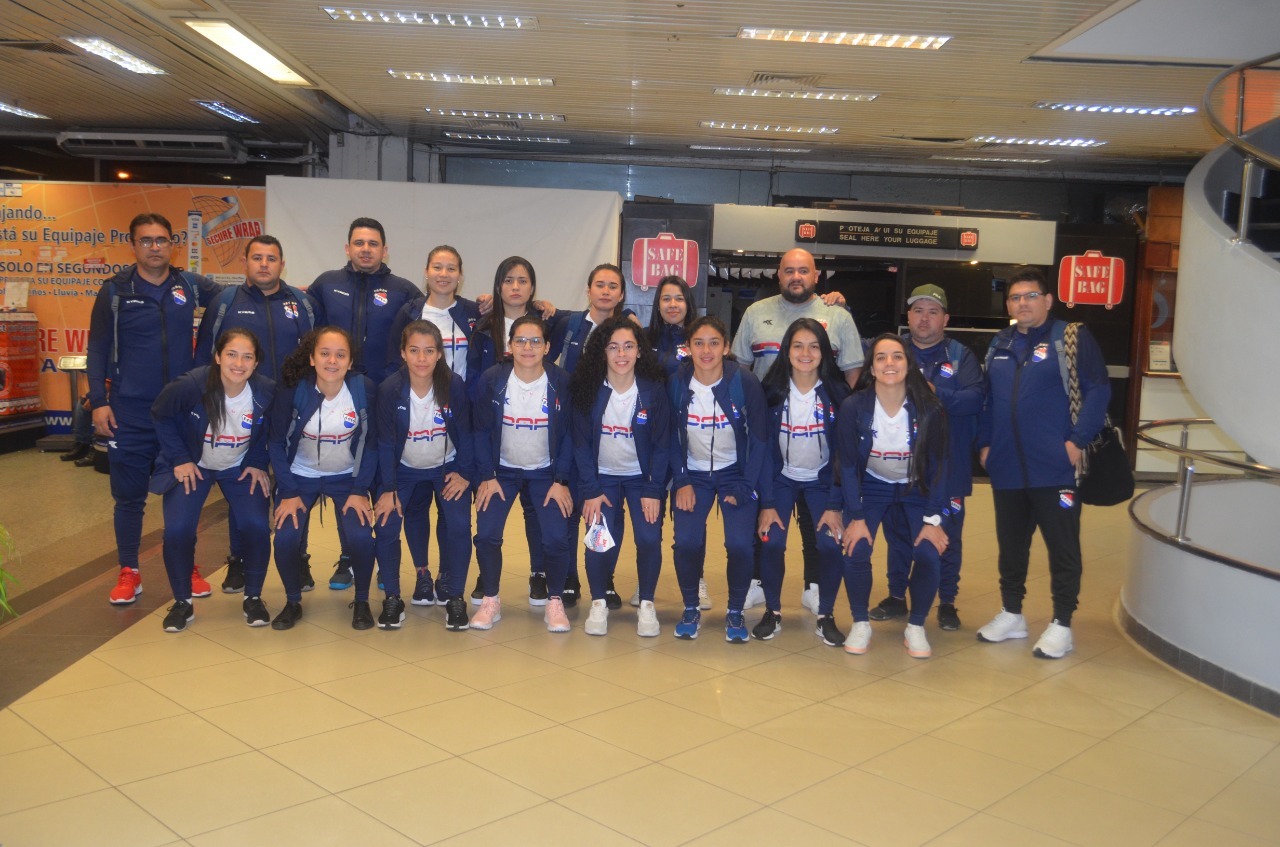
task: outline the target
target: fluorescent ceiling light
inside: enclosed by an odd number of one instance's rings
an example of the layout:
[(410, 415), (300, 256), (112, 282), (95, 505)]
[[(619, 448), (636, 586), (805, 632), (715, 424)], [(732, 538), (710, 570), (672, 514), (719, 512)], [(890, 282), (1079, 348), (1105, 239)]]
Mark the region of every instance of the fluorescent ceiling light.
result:
[(129, 71), (140, 74), (163, 75), (165, 71), (127, 52), (104, 40), (97, 38), (67, 37), (67, 41), (90, 53), (108, 60)]
[(519, 76), (467, 74), (399, 71), (389, 68), (388, 73), (394, 77), (405, 80), (468, 84), (506, 86), (535, 86), (548, 87), (554, 85), (554, 79)]
[(566, 116), (557, 114), (522, 112), (514, 112), (435, 108), (425, 107), (427, 113), (444, 117), (514, 121), (541, 121), (564, 122)]
[(742, 39), (873, 47), (892, 47), (912, 49), (938, 49), (952, 39), (950, 35), (913, 35), (861, 32), (821, 31), (744, 27), (739, 30), (737, 37)]
[(977, 136), (972, 140), (979, 143), (1016, 145), (1087, 148), (1098, 147), (1106, 144), (1107, 142), (1093, 139), (1077, 138), (1036, 138), (985, 136)]
[(17, 107), (0, 101), (0, 111), (21, 117), (35, 119), (49, 119), (48, 116)]
[(713, 89), (716, 95), (790, 99), (869, 102), (876, 99), (880, 94), (831, 89), (785, 90), (774, 89), (721, 87)]
[(444, 136), (451, 139), (460, 140), (511, 142), (546, 143), (566, 144), (570, 139), (553, 137), (521, 136), (513, 136), (492, 134), (445, 132)]
[(237, 122), (258, 124), (259, 121), (235, 109), (220, 101), (212, 101), (193, 99), (191, 102), (201, 107), (218, 115)]
[(538, 28), (537, 17), (531, 16), (503, 15), (464, 13), (438, 13), (419, 11), (404, 11), (343, 8), (325, 6), (320, 9), (335, 21), (346, 21), (360, 23), (381, 23), (483, 29), (529, 30)]
[(1157, 107), (1147, 106), (1092, 104), (1080, 103), (1066, 103), (1047, 101), (1041, 101), (1034, 104), (1034, 108), (1072, 112), (1114, 114), (1131, 114), (1161, 116), (1182, 116), (1197, 113), (1196, 107), (1186, 106), (1177, 107), (1163, 106)]
[(968, 162), (1003, 163), (1024, 164), (1035, 164), (1050, 163), (1052, 159), (1001, 157), (934, 155), (930, 159), (937, 160)]
[(294, 85), (310, 85), (308, 81), (251, 39), (228, 21), (196, 19), (181, 21), (187, 26), (260, 73), (278, 83)]
[(689, 149), (703, 151), (732, 152), (782, 153), (802, 154), (812, 152), (807, 148), (754, 147), (748, 146), (733, 146), (699, 145), (689, 145)]
[(756, 132), (776, 132), (802, 134), (834, 135), (839, 132), (838, 128), (823, 126), (795, 126), (755, 123), (743, 123), (707, 120), (700, 122), (700, 127), (707, 129), (721, 129)]

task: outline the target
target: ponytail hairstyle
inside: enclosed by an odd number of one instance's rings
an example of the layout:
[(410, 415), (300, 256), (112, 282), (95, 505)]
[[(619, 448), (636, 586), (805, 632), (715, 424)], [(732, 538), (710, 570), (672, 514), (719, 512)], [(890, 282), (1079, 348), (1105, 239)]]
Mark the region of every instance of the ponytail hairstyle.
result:
[(432, 374), (432, 388), (437, 406), (442, 409), (446, 408), (449, 404), (452, 373), (445, 361), (442, 336), (438, 327), (429, 321), (417, 318), (405, 326), (400, 339), (400, 349), (402, 353), (406, 350), (412, 335), (428, 335), (435, 343), (440, 354)]
[(669, 285), (678, 287), (685, 301), (686, 313), (681, 325), (687, 340), (690, 326), (696, 317), (693, 295), (688, 284), (682, 277), (675, 275), (669, 275), (661, 279), (655, 289), (651, 312), (650, 322), (647, 331), (651, 346), (657, 348), (660, 342), (664, 328), (667, 324), (661, 314), (661, 300), (663, 288)]
[(595, 401), (599, 388), (607, 380), (608, 368), (606, 348), (617, 330), (626, 330), (631, 333), (637, 346), (637, 356), (635, 364), (635, 378), (648, 380), (662, 385), (665, 380), (665, 373), (655, 354), (644, 342), (645, 333), (628, 315), (605, 320), (593, 330), (587, 340), (580, 358), (571, 375), (570, 396), (574, 405), (578, 410), (589, 413)]
[(781, 405), (789, 396), (792, 368), (789, 358), (789, 349), (797, 332), (803, 330), (812, 333), (816, 338), (820, 346), (819, 382), (823, 385), (832, 401), (838, 404), (847, 392), (847, 384), (836, 364), (836, 360), (828, 333), (821, 323), (812, 318), (803, 317), (796, 320), (788, 327), (781, 341), (778, 355), (761, 381), (766, 397), (767, 404), (771, 407)]
[(931, 487), (940, 483), (941, 470), (948, 451), (948, 431), (945, 412), (941, 403), (920, 370), (911, 345), (898, 335), (887, 333), (874, 338), (868, 349), (867, 363), (859, 379), (856, 390), (874, 389), (873, 365), (876, 348), (883, 343), (893, 343), (901, 347), (906, 356), (907, 373), (905, 383), (907, 398), (915, 413), (915, 431), (910, 435), (912, 456), (908, 473), (909, 482), (927, 497)]
[(722, 320), (713, 315), (703, 315), (693, 320), (686, 328), (686, 344), (691, 340), (696, 331), (704, 327), (710, 327), (722, 337), (725, 351), (724, 359), (728, 361), (736, 361), (736, 358), (730, 349), (730, 339), (728, 330)]
[(487, 334), (493, 342), (495, 353), (495, 361), (502, 362), (507, 352), (507, 339), (505, 329), (505, 315), (501, 295), (502, 283), (506, 276), (516, 267), (523, 266), (528, 270), (531, 286), (529, 311), (533, 310), (531, 305), (536, 293), (536, 274), (531, 262), (519, 256), (511, 256), (501, 262), (495, 273), (492, 295), (493, 309), (477, 323), (477, 331)]
[(216, 360), (230, 341), (238, 337), (249, 339), (252, 345), (256, 362), (262, 363), (263, 351), (255, 334), (244, 328), (233, 328), (222, 332), (215, 344), (215, 362), (209, 369), (202, 396), (202, 400), (209, 423), (210, 430), (216, 435), (224, 422), (223, 417), (225, 409), (225, 391), (222, 380), (220, 367)]
[(434, 247), (429, 253), (425, 265), (425, 269), (429, 269), (435, 255), (439, 253), (448, 253), (453, 255), (457, 261), (459, 276), (459, 281), (455, 287), (454, 296), (456, 297), (463, 280), (463, 261), (461, 256), (457, 249), (447, 244), (442, 244)]
[(589, 290), (596, 274), (601, 271), (610, 271), (614, 273), (619, 277), (620, 285), (620, 298), (612, 313), (611, 317), (619, 317), (623, 315), (626, 301), (626, 290), (627, 286), (625, 277), (620, 267), (611, 263), (601, 263), (592, 269), (588, 277), (587, 288)]
[(350, 352), (354, 353), (354, 345), (350, 333), (339, 327), (330, 325), (315, 329), (305, 335), (300, 339), (297, 347), (286, 358), (281, 369), (281, 381), (286, 388), (294, 388), (306, 380), (314, 378), (315, 372), (311, 359), (319, 337), (329, 334), (336, 334), (344, 338)]

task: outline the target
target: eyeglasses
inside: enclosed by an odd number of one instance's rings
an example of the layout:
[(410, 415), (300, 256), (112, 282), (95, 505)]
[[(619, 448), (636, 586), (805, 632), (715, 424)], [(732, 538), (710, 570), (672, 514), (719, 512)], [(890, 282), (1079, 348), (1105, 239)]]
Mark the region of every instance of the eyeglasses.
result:
[(620, 353), (634, 353), (637, 349), (637, 344), (630, 342), (621, 344), (613, 343), (606, 345), (606, 350), (608, 354), (613, 355)]
[(136, 239), (136, 243), (147, 249), (154, 247), (159, 247), (163, 248), (169, 246), (174, 243), (174, 239), (167, 237), (143, 237)]
[(1044, 294), (1042, 292), (1034, 291), (1021, 294), (1011, 294), (1007, 296), (1007, 300), (1011, 303), (1016, 304), (1024, 300), (1029, 303), (1033, 303)]
[(544, 339), (540, 337), (516, 337), (512, 339), (512, 347), (525, 347), (531, 349), (540, 349), (545, 343)]

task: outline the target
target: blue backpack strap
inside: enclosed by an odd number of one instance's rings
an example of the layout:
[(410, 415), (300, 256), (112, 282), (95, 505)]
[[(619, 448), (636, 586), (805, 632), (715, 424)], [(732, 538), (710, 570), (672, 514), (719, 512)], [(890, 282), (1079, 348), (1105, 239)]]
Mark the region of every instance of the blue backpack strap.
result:
[(960, 369), (960, 365), (965, 348), (957, 339), (948, 339), (948, 344), (947, 348), (948, 356), (954, 372), (958, 377)]
[(573, 312), (566, 321), (566, 330), (561, 353), (556, 364), (563, 368), (569, 345), (569, 341), (574, 338), (583, 325), (587, 312)]
[(119, 337), (118, 324), (118, 319), (120, 300), (118, 288), (114, 282), (110, 280), (106, 283), (110, 286), (110, 307), (112, 314), (113, 330), (111, 356), (109, 376), (114, 376), (114, 369), (118, 362), (118, 341)]
[(729, 383), (729, 392), (731, 403), (738, 409), (738, 414), (745, 418), (746, 414), (745, 401), (745, 392), (742, 382), (742, 368), (735, 363), (734, 370)]
[(226, 313), (232, 305), (239, 286), (234, 286), (221, 291), (211, 307), (216, 309), (215, 317), (211, 332), (210, 342), (215, 348), (221, 327)]
[(183, 283), (185, 288), (195, 307), (199, 307), (198, 292), (197, 286), (193, 278), (195, 275), (182, 269), (178, 274)]

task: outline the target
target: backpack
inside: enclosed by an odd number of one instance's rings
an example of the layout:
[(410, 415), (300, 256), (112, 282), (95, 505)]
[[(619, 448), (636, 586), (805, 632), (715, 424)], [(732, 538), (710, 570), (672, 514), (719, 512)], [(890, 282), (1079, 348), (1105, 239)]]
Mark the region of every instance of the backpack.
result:
[[(233, 304), (236, 296), (241, 286), (232, 286), (222, 291), (209, 308), (216, 308), (216, 313), (210, 337), (210, 343), (215, 345), (226, 313)], [(281, 283), (285, 290), (294, 295), (295, 301), (299, 303), (306, 312), (311, 329), (316, 329), (314, 312), (310, 298), (305, 296), (299, 296), (302, 292), (297, 292), (285, 283)]]
[[(1051, 327), (1051, 339), (1057, 358), (1064, 392), (1070, 396), (1070, 369), (1065, 350), (1066, 324), (1060, 321), (1055, 321)], [(984, 363), (984, 371), (988, 371), (996, 349), (999, 334), (990, 342)], [(952, 365), (958, 368), (958, 361)]]

